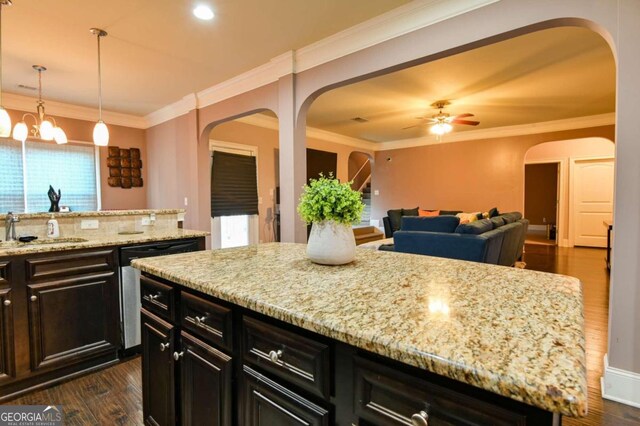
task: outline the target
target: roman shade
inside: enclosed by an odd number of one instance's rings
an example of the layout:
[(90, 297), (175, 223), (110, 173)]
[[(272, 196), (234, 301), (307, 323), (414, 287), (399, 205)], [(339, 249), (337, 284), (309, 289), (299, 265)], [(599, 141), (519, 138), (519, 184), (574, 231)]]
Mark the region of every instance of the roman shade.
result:
[(211, 178), (211, 217), (258, 214), (258, 203), (256, 158), (252, 156), (242, 155), (218, 151), (214, 151), (213, 156)]

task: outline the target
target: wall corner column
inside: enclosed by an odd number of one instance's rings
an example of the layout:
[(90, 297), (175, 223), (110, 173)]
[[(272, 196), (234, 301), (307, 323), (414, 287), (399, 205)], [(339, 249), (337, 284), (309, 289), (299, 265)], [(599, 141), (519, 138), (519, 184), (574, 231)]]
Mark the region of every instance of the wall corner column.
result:
[(295, 89), (296, 79), (295, 74), (288, 74), (279, 79), (278, 117), (279, 121), (279, 172), (281, 241), (303, 243), (307, 240), (305, 224), (299, 218), (297, 212), (297, 204), (306, 180), (306, 121), (303, 115), (299, 116), (295, 99)]

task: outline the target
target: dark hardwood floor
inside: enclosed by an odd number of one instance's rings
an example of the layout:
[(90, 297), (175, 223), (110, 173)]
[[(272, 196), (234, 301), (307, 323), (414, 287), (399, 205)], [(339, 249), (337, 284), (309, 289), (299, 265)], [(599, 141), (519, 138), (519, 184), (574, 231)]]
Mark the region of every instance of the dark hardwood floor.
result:
[(605, 267), (605, 249), (581, 248), (568, 248), (535, 244), (526, 244), (524, 260), (528, 269), (557, 273), (577, 277), (583, 284), (585, 319), (589, 405), (589, 415), (582, 419), (563, 418), (563, 425), (608, 425), (623, 426), (640, 424), (640, 409), (602, 399), (601, 394), (600, 381), (603, 371), (603, 358), (607, 349), (609, 289), (609, 275)]
[[(640, 425), (640, 410), (624, 405), (602, 399), (600, 395), (600, 379), (603, 368), (603, 359), (607, 346), (608, 299), (609, 279), (604, 260), (605, 251), (601, 249), (577, 248), (563, 248), (527, 243), (525, 254), (526, 268), (575, 276), (582, 280), (584, 292), (589, 398), (589, 416), (583, 419), (563, 418), (563, 425), (613, 425), (617, 426)], [(62, 404), (67, 425), (142, 425), (142, 408), (140, 358), (136, 357), (109, 368), (51, 388), (29, 394), (9, 402), (7, 404)]]

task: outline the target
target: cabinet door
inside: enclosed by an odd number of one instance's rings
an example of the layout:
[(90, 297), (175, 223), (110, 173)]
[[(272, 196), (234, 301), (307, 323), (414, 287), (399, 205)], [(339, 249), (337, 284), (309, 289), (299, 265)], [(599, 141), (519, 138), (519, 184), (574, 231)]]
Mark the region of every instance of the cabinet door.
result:
[(14, 341), (13, 320), (13, 303), (11, 299), (11, 290), (7, 288), (0, 290), (0, 384), (9, 381), (15, 376)]
[(174, 348), (174, 326), (148, 312), (143, 309), (141, 315), (142, 333), (142, 372), (143, 394), (143, 410), (144, 422), (149, 425), (172, 426), (176, 424), (175, 396), (176, 383), (173, 356)]
[(31, 362), (32, 371), (68, 366), (96, 356), (104, 355), (117, 350), (118, 340), (118, 292), (117, 277), (113, 271), (97, 274), (27, 285), (28, 292)]
[(232, 378), (232, 366), (230, 357), (182, 331), (181, 336), (181, 346), (180, 365), (182, 389), (181, 395), (182, 411), (181, 409), (182, 425), (187, 426), (213, 425), (218, 426), (231, 426)]
[(283, 426), (312, 426), (329, 425), (329, 412), (323, 408), (314, 404), (248, 367), (243, 365), (242, 390), (242, 409), (244, 420), (241, 424), (248, 426), (270, 426), (274, 425)]

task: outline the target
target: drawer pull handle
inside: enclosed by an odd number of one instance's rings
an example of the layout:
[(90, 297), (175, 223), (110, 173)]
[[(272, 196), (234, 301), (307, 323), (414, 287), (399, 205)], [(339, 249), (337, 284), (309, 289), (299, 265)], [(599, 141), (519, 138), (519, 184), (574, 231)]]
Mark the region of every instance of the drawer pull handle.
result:
[(420, 411), (419, 413), (416, 413), (411, 416), (411, 421), (413, 426), (428, 426), (428, 418), (429, 418), (428, 414), (424, 411)]
[(281, 355), (282, 357), (283, 352), (282, 350), (274, 351), (276, 350), (271, 350), (268, 355), (270, 360), (274, 363), (278, 363), (280, 360)]
[(37, 301), (38, 297), (37, 299), (37, 296), (33, 295), (31, 297), (30, 295), (30, 300), (33, 302)]
[(170, 345), (170, 343), (166, 342), (168, 343), (161, 343), (160, 345), (160, 349), (161, 351), (165, 351)]
[(3, 304), (6, 306), (10, 306), (11, 304), (11, 300), (7, 299), (8, 300), (4, 300)]
[(154, 301), (156, 301), (161, 295), (159, 292), (158, 294), (152, 295), (150, 295), (148, 296), (149, 300)]
[(205, 326), (206, 316), (200, 316), (202, 317), (195, 316), (194, 320), (196, 325), (199, 326), (203, 327)]
[(179, 361), (182, 356), (183, 356), (184, 352), (183, 351), (181, 352), (175, 352), (173, 353), (173, 357), (175, 361)]

